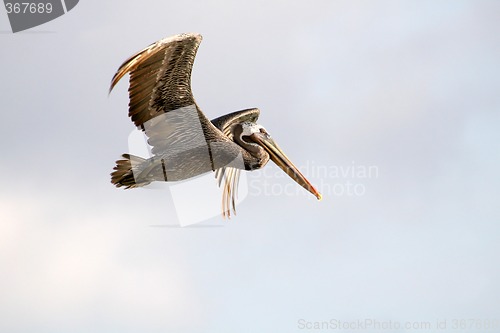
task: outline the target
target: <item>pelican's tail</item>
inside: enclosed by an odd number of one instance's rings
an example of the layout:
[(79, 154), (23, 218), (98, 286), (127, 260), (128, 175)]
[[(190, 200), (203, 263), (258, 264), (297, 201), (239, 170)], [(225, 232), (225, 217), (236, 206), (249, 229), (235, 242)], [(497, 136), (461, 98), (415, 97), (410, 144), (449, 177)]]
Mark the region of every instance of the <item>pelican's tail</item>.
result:
[(111, 174), (111, 183), (118, 187), (125, 187), (126, 189), (139, 187), (147, 185), (151, 183), (151, 181), (144, 181), (138, 180), (139, 170), (140, 166), (147, 160), (145, 159), (134, 155), (126, 154), (121, 155), (124, 159), (116, 161), (116, 165), (113, 170), (114, 170)]

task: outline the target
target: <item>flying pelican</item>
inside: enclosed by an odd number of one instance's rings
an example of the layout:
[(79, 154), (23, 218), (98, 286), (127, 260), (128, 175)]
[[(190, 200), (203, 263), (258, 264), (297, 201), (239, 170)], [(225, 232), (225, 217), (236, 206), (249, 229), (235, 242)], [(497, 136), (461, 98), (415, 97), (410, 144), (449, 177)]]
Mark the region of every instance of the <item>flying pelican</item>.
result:
[(129, 115), (136, 126), (145, 132), (150, 147), (151, 157), (145, 158), (123, 153), (123, 159), (118, 160), (111, 175), (111, 181), (116, 187), (134, 188), (144, 186), (156, 181), (176, 181), (191, 178), (214, 170), (220, 187), (224, 178), (222, 205), (222, 215), (230, 217), (231, 206), (235, 214), (235, 204), (240, 170), (255, 170), (263, 167), (270, 159), (300, 185), (321, 200), (321, 195), (309, 182), (286, 156), (263, 127), (256, 123), (260, 113), (258, 108), (247, 109), (230, 113), (210, 121), (202, 112), (196, 103), (191, 90), (191, 73), (196, 53), (202, 38), (200, 34), (181, 34), (166, 38), (154, 43), (130, 57), (119, 68), (112, 80), (109, 93), (126, 73), (130, 73), (129, 101)]

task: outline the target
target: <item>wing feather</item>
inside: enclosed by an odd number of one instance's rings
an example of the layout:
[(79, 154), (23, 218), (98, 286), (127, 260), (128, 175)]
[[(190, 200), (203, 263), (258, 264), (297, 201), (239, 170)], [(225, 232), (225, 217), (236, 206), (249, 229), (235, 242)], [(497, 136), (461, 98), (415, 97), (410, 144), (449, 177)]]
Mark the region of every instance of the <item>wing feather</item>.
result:
[[(130, 72), (129, 101), (129, 115), (136, 126), (140, 126), (159, 115), (171, 111), (196, 104), (191, 91), (191, 74), (194, 61), (202, 37), (198, 34), (182, 34), (160, 40), (150, 45), (132, 56), (121, 65), (111, 81), (110, 92), (121, 78)], [(196, 105), (200, 115), (200, 121), (209, 122)]]

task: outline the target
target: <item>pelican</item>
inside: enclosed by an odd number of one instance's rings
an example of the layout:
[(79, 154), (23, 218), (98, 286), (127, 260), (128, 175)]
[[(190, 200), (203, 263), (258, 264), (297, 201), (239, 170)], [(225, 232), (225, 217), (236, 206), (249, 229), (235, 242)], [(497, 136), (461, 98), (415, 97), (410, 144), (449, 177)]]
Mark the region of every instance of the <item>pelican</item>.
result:
[(250, 171), (262, 168), (270, 159), (295, 181), (305, 189), (321, 200), (321, 195), (286, 156), (263, 126), (256, 123), (260, 113), (256, 107), (230, 113), (209, 121), (196, 103), (191, 90), (191, 74), (194, 61), (202, 36), (198, 34), (180, 34), (157, 41), (132, 56), (121, 65), (112, 79), (109, 94), (122, 77), (129, 73), (129, 115), (134, 124), (145, 133), (150, 150), (150, 158), (144, 158), (128, 154), (122, 154), (123, 159), (118, 160), (111, 174), (111, 181), (116, 187), (133, 188), (145, 186), (155, 181), (176, 181), (188, 179), (209, 172), (215, 172), (220, 187), (224, 179), (222, 202), (222, 216), (231, 217), (231, 210), (236, 214), (235, 205), (240, 170)]

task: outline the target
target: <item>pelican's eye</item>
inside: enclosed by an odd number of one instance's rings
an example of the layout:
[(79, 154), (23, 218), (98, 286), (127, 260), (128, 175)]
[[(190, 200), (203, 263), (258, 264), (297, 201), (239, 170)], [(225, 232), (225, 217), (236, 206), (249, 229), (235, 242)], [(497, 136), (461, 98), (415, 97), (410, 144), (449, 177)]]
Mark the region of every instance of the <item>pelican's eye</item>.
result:
[(264, 128), (260, 128), (259, 130), (261, 134), (263, 134), (266, 138), (270, 138), (271, 137)]

